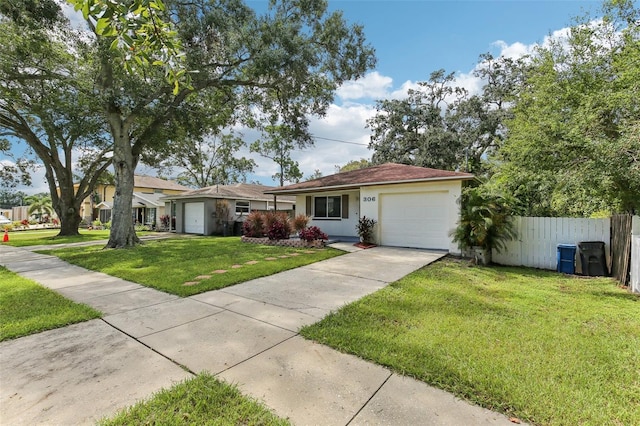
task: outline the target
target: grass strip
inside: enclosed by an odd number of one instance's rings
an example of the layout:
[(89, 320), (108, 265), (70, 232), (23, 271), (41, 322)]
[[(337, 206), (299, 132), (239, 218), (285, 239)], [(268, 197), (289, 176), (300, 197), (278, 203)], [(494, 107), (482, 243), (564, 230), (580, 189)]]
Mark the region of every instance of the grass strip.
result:
[(399, 373), (411, 376), (484, 406), (535, 424), (556, 425), (601, 425), (640, 424), (640, 298), (617, 287), (613, 280), (566, 276), (552, 272), (522, 268), (468, 266), (467, 262), (445, 260), (424, 268), (373, 294), (345, 307), (316, 324), (303, 328), (302, 336), (389, 367)]
[(55, 292), (39, 285), (32, 281), (21, 277), (5, 268), (0, 266), (0, 341), (16, 338), (100, 317), (101, 313), (85, 305), (74, 303)]
[[(44, 229), (40, 230), (17, 231), (9, 233), (9, 241), (4, 244), (16, 247), (22, 247), (40, 245), (52, 245), (105, 240), (109, 239), (110, 230), (87, 230), (83, 229), (79, 230), (80, 235), (74, 236), (58, 236), (59, 229)], [(151, 234), (151, 232), (143, 231), (136, 234), (140, 236)]]
[(153, 395), (149, 400), (141, 402), (122, 411), (113, 418), (104, 420), (99, 423), (104, 426), (133, 425), (265, 425), (289, 425), (289, 422), (274, 415), (265, 406), (254, 400), (242, 395), (236, 387), (219, 381), (209, 374), (203, 373), (194, 378), (183, 381), (169, 389), (163, 390)]
[[(57, 256), (70, 263), (89, 269), (101, 272), (183, 297), (225, 287), (312, 263), (339, 255), (344, 253), (330, 248), (313, 250), (285, 247), (279, 247), (242, 243), (239, 237), (198, 237), (170, 239), (148, 242), (130, 249), (105, 249), (96, 246), (67, 248), (43, 252)], [(183, 285), (197, 279), (198, 285)], [(225, 270), (227, 272), (218, 274), (213, 271)], [(233, 268), (234, 264), (242, 267)], [(196, 279), (202, 276), (211, 277)], [(258, 262), (250, 264), (246, 262)]]

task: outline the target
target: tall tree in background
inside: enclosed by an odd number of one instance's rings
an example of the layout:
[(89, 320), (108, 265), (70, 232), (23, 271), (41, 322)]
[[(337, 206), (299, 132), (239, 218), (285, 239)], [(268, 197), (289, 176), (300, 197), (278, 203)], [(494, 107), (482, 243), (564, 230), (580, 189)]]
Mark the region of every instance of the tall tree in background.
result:
[(407, 99), (395, 100), (382, 100), (377, 102), (377, 115), (368, 121), (367, 125), (372, 131), (371, 141), (369, 148), (374, 150), (371, 163), (376, 164), (392, 162), (444, 169), (455, 169), (459, 162), (459, 154), (462, 149), (461, 143), (449, 127), (445, 117), (457, 101), (466, 95), (465, 91), (452, 85), (455, 78), (453, 73), (447, 74), (443, 69), (432, 73), (428, 81), (418, 83), (419, 89), (409, 89)]
[(582, 20), (572, 27), (566, 40), (559, 40), (538, 51), (514, 110), (514, 118), (508, 123), (510, 135), (496, 157), (496, 173), (492, 183), (517, 197), (532, 215), (556, 215), (587, 216), (598, 211), (631, 212), (640, 210), (640, 88), (637, 83), (640, 79), (640, 12), (630, 0), (605, 2), (604, 20)]
[(278, 172), (271, 177), (280, 184), (278, 186), (284, 186), (285, 182), (299, 182), (303, 175), (297, 162), (291, 159), (291, 152), (295, 149), (302, 148), (312, 143), (309, 141), (294, 141), (294, 132), (288, 127), (284, 125), (273, 125), (265, 127), (264, 138), (256, 141), (250, 147), (251, 151), (256, 153), (275, 162), (278, 166)]
[(309, 175), (310, 176), (305, 177), (305, 181), (308, 181), (320, 178), (324, 175), (322, 173), (319, 169), (315, 169), (313, 174)]
[(37, 159), (44, 169), (52, 204), (61, 222), (60, 235), (77, 235), (80, 221), (80, 207), (84, 199), (91, 194), (100, 175), (110, 164), (111, 144), (101, 112), (96, 106), (91, 66), (91, 50), (82, 40), (81, 35), (69, 28), (56, 3), (49, 0), (2, 2), (0, 12), (5, 18), (0, 23), (0, 43), (3, 47), (0, 53), (0, 135), (8, 137), (1, 142), (3, 149), (9, 150), (16, 138), (28, 144), (26, 155), (17, 160), (17, 166), (33, 163)]
[(8, 209), (13, 207), (22, 206), (25, 200), (28, 196), (25, 192), (6, 189), (0, 189), (0, 208)]
[[(361, 27), (347, 25), (340, 12), (328, 13), (326, 1), (282, 0), (271, 2), (267, 12), (260, 16), (238, 0), (197, 2), (166, 2), (166, 12), (161, 19), (174, 27), (184, 53), (185, 69), (193, 72), (189, 84), (184, 86), (172, 84), (161, 71), (150, 67), (135, 75), (116, 65), (123, 56), (114, 54), (112, 47), (118, 40), (118, 33), (105, 32), (98, 39), (96, 96), (102, 107), (114, 142), (113, 159), (116, 186), (111, 233), (107, 247), (126, 247), (138, 243), (130, 213), (135, 168), (146, 150), (153, 150), (171, 140), (181, 118), (188, 117), (189, 104), (204, 94), (210, 98), (219, 99), (221, 107), (234, 109), (238, 121), (251, 127), (259, 126), (261, 121), (278, 119), (290, 126), (297, 141), (307, 136), (308, 114), (324, 115), (336, 88), (343, 82), (363, 75), (374, 63), (373, 49), (366, 45)], [(92, 26), (96, 34), (102, 34), (97, 24)]]
[(382, 100), (377, 102), (378, 113), (366, 123), (372, 131), (370, 149), (374, 150), (371, 163), (394, 162), (450, 170), (460, 169), (478, 174), (486, 172), (483, 157), (499, 148), (506, 135), (505, 120), (510, 117), (511, 106), (521, 84), (526, 66), (525, 59), (516, 60), (503, 57), (495, 58), (489, 54), (482, 54), (474, 74), (484, 82), (479, 94), (470, 94), (463, 88), (455, 86), (455, 74), (439, 70), (432, 73), (428, 81), (418, 83), (418, 89), (409, 89), (407, 98), (398, 100)]
[(473, 75), (483, 82), (480, 93), (466, 96), (458, 100), (445, 116), (449, 128), (456, 136), (462, 148), (462, 155), (458, 154), (460, 162), (459, 169), (479, 175), (484, 175), (487, 171), (486, 157), (498, 151), (501, 147), (508, 134), (507, 122), (513, 115), (512, 108), (524, 81), (528, 64), (528, 57), (523, 57), (516, 59), (504, 57), (495, 57), (489, 53), (481, 54)]
[(363, 158), (359, 160), (352, 160), (345, 164), (346, 165), (340, 166), (336, 165), (335, 168), (337, 173), (361, 169), (370, 167), (372, 165), (370, 160)]
[(184, 141), (180, 143), (171, 143), (170, 148), (170, 154), (160, 164), (160, 169), (169, 173), (175, 168), (182, 170), (177, 177), (177, 182), (183, 185), (195, 188), (201, 188), (216, 185), (227, 185), (246, 180), (246, 175), (252, 171), (256, 165), (254, 161), (245, 157), (236, 158), (236, 154), (240, 148), (246, 145), (241, 138), (231, 134), (210, 135), (195, 141)]

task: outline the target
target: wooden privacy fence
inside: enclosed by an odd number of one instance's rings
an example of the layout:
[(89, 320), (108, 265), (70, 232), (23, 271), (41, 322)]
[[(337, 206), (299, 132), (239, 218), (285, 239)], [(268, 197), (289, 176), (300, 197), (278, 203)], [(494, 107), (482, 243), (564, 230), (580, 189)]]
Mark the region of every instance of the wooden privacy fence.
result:
[(628, 285), (629, 281), (629, 275), (631, 264), (632, 215), (614, 215), (611, 219), (611, 225), (612, 263), (611, 272), (613, 277), (619, 281), (623, 285)]
[[(610, 265), (610, 246), (611, 236), (610, 232), (611, 222), (609, 218), (600, 219), (572, 218), (524, 217), (513, 217), (518, 237), (515, 241), (506, 242), (506, 249), (502, 253), (492, 252), (493, 260), (497, 264), (533, 267), (543, 269), (555, 270), (557, 266), (557, 244), (573, 244), (577, 246), (580, 242), (591, 241), (600, 241), (605, 243), (605, 253), (608, 265)], [(576, 273), (582, 273), (582, 267), (579, 254), (576, 258)]]

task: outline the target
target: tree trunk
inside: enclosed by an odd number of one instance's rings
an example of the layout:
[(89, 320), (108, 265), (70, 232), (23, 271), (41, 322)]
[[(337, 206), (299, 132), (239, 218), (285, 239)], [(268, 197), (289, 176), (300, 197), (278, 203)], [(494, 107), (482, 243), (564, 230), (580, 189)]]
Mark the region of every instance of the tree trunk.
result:
[(67, 195), (68, 191), (61, 191), (61, 197), (58, 204), (55, 209), (60, 221), (60, 230), (58, 236), (75, 236), (80, 234), (78, 229), (82, 219), (79, 213), (79, 206), (76, 206), (74, 200), (66, 200), (62, 198)]
[(112, 134), (114, 138), (113, 164), (115, 172), (115, 193), (112, 213), (110, 237), (106, 248), (121, 248), (132, 247), (141, 242), (135, 231), (132, 212), (132, 204), (135, 169), (137, 165), (137, 160), (133, 154), (127, 127), (120, 117), (112, 116), (111, 121)]

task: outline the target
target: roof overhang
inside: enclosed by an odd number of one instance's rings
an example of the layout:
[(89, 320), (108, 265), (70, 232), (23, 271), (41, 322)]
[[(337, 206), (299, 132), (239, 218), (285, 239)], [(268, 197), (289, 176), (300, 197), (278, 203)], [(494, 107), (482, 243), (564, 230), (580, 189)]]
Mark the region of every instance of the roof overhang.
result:
[(475, 179), (475, 176), (453, 176), (451, 177), (442, 177), (418, 179), (387, 181), (361, 183), (357, 184), (350, 184), (316, 187), (292, 189), (277, 189), (265, 191), (265, 194), (284, 195), (294, 195), (315, 192), (324, 192), (340, 190), (357, 190), (363, 187), (388, 185), (401, 184), (422, 183), (446, 181), (465, 180), (471, 180)]
[[(161, 201), (185, 200), (188, 199), (222, 199), (231, 200), (254, 201), (260, 201), (269, 202), (274, 201), (272, 197), (257, 198), (237, 196), (218, 194), (203, 194), (183, 195), (175, 194), (177, 195), (167, 196), (160, 198)], [(277, 199), (278, 202), (295, 204), (295, 201), (291, 200), (281, 199)]]

